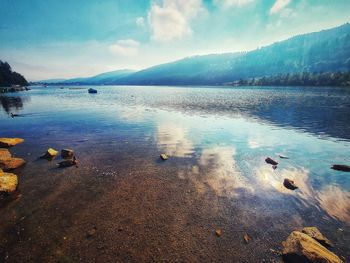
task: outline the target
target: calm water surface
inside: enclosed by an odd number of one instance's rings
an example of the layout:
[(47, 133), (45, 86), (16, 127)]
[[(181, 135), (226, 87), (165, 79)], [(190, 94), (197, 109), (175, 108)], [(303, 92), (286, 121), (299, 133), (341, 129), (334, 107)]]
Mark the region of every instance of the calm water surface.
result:
[[(266, 87), (262, 88), (174, 87), (95, 87), (99, 94), (88, 94), (87, 87), (34, 87), (31, 91), (0, 96), (0, 137), (22, 137), (26, 142), (12, 149), (12, 153), (27, 160), (27, 165), (19, 171), (20, 197), (15, 200), (1, 200), (0, 227), (0, 261), (19, 262), (24, 258), (28, 262), (39, 260), (54, 262), (76, 262), (155, 261), (238, 261), (242, 262), (281, 261), (277, 252), (290, 232), (305, 226), (317, 226), (335, 245), (334, 252), (349, 260), (350, 224), (350, 174), (329, 169), (333, 163), (350, 164), (350, 90), (342, 88), (282, 88)], [(36, 158), (49, 147), (60, 149), (67, 147), (75, 150), (80, 163), (79, 168), (55, 169), (55, 162), (40, 161)], [(282, 184), (284, 178), (292, 179), (300, 188), (295, 191), (287, 190)], [(276, 171), (263, 161), (268, 156), (280, 162)], [(161, 162), (158, 155), (163, 152), (171, 156), (167, 162)], [(98, 229), (92, 239), (84, 234), (91, 228)], [(247, 232), (253, 239), (246, 245), (241, 236)], [(219, 238), (212, 232), (219, 227), (224, 234)], [(277, 154), (287, 155), (290, 159), (280, 159)], [(19, 113), (19, 117), (11, 118), (9, 113)]]

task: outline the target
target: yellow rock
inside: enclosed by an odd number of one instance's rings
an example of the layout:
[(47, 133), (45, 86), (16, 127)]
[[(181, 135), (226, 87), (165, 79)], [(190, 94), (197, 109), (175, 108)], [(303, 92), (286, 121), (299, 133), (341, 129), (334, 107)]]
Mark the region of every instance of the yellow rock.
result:
[(302, 232), (306, 234), (314, 239), (324, 246), (329, 246), (329, 247), (333, 246), (331, 242), (317, 229), (319, 228), (313, 227), (306, 227), (302, 229)]
[(0, 147), (5, 148), (12, 147), (20, 143), (24, 142), (24, 139), (18, 138), (0, 138)]
[(11, 158), (13, 157), (5, 159), (0, 159), (0, 169), (4, 169), (2, 170), (6, 171), (10, 170), (15, 169), (25, 164), (27, 162), (21, 158)]
[(57, 156), (58, 152), (59, 151), (54, 150), (53, 148), (49, 148), (46, 153), (41, 156), (42, 159), (52, 160), (53, 159)]
[(161, 159), (163, 160), (167, 160), (168, 158), (168, 156), (164, 153), (163, 152), (160, 156)]
[(18, 185), (18, 180), (17, 175), (16, 175), (12, 173), (4, 173), (1, 169), (0, 171), (0, 192), (3, 192), (10, 193), (16, 190)]
[(6, 149), (0, 148), (0, 159), (7, 159), (11, 158), (11, 153)]
[(216, 229), (215, 232), (215, 233), (219, 238), (222, 234), (222, 230), (220, 229)]
[(293, 231), (288, 237), (286, 241), (282, 242), (283, 249), (282, 254), (285, 262), (313, 262), (336, 263), (343, 263), (343, 261), (336, 255), (323, 246), (315, 240), (309, 236), (305, 234), (298, 231)]

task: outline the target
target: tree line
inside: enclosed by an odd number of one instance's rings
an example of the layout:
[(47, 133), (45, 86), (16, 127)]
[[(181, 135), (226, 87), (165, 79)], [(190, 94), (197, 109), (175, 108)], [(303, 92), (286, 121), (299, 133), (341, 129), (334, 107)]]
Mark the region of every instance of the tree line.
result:
[(12, 85), (16, 85), (27, 86), (28, 84), (27, 80), (20, 74), (16, 72), (12, 71), (12, 69), (10, 65), (6, 62), (4, 62), (0, 60), (0, 87), (8, 87)]
[(303, 72), (299, 73), (295, 73), (279, 74), (271, 76), (265, 76), (261, 78), (255, 78), (244, 80), (241, 79), (237, 82), (233, 83), (234, 85), (245, 86), (243, 85), (254, 86), (350, 86), (350, 72), (323, 72), (319, 73), (307, 72)]

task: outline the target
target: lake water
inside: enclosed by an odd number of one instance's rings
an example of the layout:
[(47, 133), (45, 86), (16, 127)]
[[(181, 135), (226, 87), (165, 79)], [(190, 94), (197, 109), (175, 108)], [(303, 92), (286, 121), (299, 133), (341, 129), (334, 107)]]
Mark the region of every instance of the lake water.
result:
[[(333, 252), (350, 260), (350, 174), (329, 169), (334, 164), (350, 164), (350, 89), (343, 88), (283, 87), (149, 87), (97, 86), (98, 94), (88, 94), (87, 87), (66, 87), (33, 87), (31, 91), (0, 95), (0, 137), (18, 137), (26, 139), (24, 143), (11, 149), (14, 155), (26, 159), (27, 165), (17, 171), (20, 183), (17, 198), (0, 198), (0, 262), (148, 262), (152, 261), (209, 262), (280, 262), (281, 243), (292, 230), (314, 225), (335, 244)], [(57, 149), (73, 148), (79, 161), (79, 168), (56, 169), (59, 158), (51, 162), (37, 158), (50, 147)], [(299, 189), (292, 191), (283, 186), (284, 177), (294, 180)], [(280, 163), (275, 170), (263, 160), (269, 156)], [(247, 245), (242, 238), (246, 232), (252, 238)], [(160, 161), (161, 152), (169, 155), (168, 161)], [(221, 238), (215, 235), (215, 229), (222, 229)], [(287, 155), (290, 159), (281, 159), (277, 154)], [(19, 117), (11, 118), (10, 113), (18, 113)]]

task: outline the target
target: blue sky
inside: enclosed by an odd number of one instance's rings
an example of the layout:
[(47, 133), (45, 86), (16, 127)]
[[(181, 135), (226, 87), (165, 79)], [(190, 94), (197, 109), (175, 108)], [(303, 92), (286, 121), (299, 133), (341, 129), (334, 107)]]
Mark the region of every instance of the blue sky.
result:
[(107, 71), (126, 68), (139, 69), (193, 55), (251, 50), (298, 34), (316, 31), (336, 26), (350, 21), (350, 0), (196, 0), (44, 0), (0, 0), (0, 59), (8, 61), (14, 69), (22, 73), (30, 80), (54, 78), (66, 78), (92, 75)]

